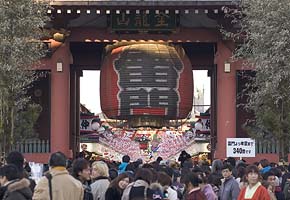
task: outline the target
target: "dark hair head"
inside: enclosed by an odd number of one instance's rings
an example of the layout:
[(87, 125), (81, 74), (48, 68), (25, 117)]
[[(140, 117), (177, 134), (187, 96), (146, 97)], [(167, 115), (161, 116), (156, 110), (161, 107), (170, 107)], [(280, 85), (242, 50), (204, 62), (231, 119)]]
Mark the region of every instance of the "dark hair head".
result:
[(72, 165), (72, 176), (75, 176), (73, 177), (78, 178), (79, 176), (79, 172), (81, 172), (85, 169), (87, 169), (90, 165), (89, 161), (85, 160), (87, 159), (81, 158), (79, 158), (75, 160)]
[(264, 168), (270, 165), (269, 161), (266, 159), (262, 159), (260, 162), (261, 166)]
[(157, 179), (158, 183), (159, 183), (163, 186), (171, 186), (172, 182), (171, 177), (164, 172), (158, 172), (157, 175)]
[(269, 179), (267, 178), (271, 176), (275, 176), (275, 174), (273, 172), (269, 171), (265, 173), (262, 175), (262, 176), (264, 180), (265, 180)]
[(206, 177), (205, 173), (197, 173), (198, 176), (201, 182), (201, 183), (206, 184), (208, 183), (207, 176)]
[(149, 185), (152, 182), (153, 178), (153, 174), (151, 170), (147, 168), (139, 168), (136, 173), (135, 176), (135, 181), (138, 180), (143, 180), (147, 182)]
[(190, 174), (189, 172), (185, 178), (185, 185), (186, 183), (187, 187), (190, 182), (194, 187), (198, 187), (201, 182), (201, 180), (199, 179), (197, 174), (192, 172), (190, 172)]
[(217, 159), (213, 161), (212, 166), (212, 172), (215, 173), (220, 173), (223, 166), (223, 162), (219, 159)]
[(282, 172), (280, 168), (276, 167), (278, 168), (271, 168), (270, 171), (271, 172), (276, 176), (278, 177), (278, 178), (282, 176)]
[(8, 181), (14, 180), (19, 178), (19, 172), (17, 166), (16, 166), (12, 164), (8, 164), (3, 166), (0, 168), (0, 176), (3, 177), (5, 176)]
[[(285, 172), (286, 172), (286, 170), (285, 166), (281, 165), (280, 165), (276, 168), (282, 172), (280, 173)], [(281, 173), (281, 175), (282, 175), (282, 174)]]
[(122, 158), (122, 162), (124, 162), (129, 163), (130, 161), (130, 157), (128, 155), (124, 155)]
[(233, 167), (235, 167), (236, 163), (236, 162), (235, 158), (231, 157), (228, 157), (226, 161), (228, 163)]
[(208, 175), (207, 183), (208, 182), (210, 184), (214, 185), (218, 187), (222, 184), (221, 181), (221, 177), (222, 179), (221, 175), (220, 175), (216, 173), (212, 173)]
[(247, 175), (252, 172), (259, 174), (259, 170), (257, 166), (255, 165), (249, 165), (248, 167), (247, 165), (246, 171), (246, 175)]
[(6, 159), (7, 163), (10, 164), (14, 164), (17, 168), (19, 172), (22, 172), (23, 170), (24, 162), (24, 158), (22, 154), (20, 152), (16, 151), (13, 151), (9, 153)]
[(269, 166), (273, 167), (277, 167), (278, 165), (278, 164), (274, 162), (270, 162), (272, 163), (269, 163)]
[(237, 168), (237, 177), (240, 177), (242, 179), (246, 173), (246, 168), (243, 166), (241, 166)]
[(66, 157), (62, 152), (58, 151), (59, 152), (56, 152), (52, 154), (51, 155), (49, 159), (49, 166), (52, 167), (61, 166), (66, 167)]
[(159, 156), (159, 158), (158, 156), (156, 160), (158, 163), (163, 160), (163, 158)]
[(118, 171), (116, 169), (112, 168), (110, 169), (109, 170), (109, 176), (110, 180), (114, 180), (117, 176), (118, 178)]
[(132, 182), (132, 180), (130, 176), (126, 173), (123, 173), (119, 175), (113, 180), (112, 180), (109, 186), (109, 187), (114, 188), (115, 188), (121, 193), (122, 193), (122, 189), (119, 187), (119, 183), (122, 179), (127, 178), (129, 178), (129, 182)]
[(225, 163), (222, 168), (222, 170), (227, 169), (230, 171), (232, 171), (233, 168), (231, 164)]
[(158, 170), (159, 171), (166, 173), (169, 177), (173, 177), (174, 171), (172, 168), (165, 166), (160, 166)]
[(134, 162), (132, 163), (130, 163), (126, 166), (125, 171), (130, 171), (134, 172), (135, 171), (137, 167), (135, 165), (137, 164)]
[(146, 168), (153, 169), (154, 168), (152, 164), (148, 163), (146, 163), (142, 165), (142, 168)]

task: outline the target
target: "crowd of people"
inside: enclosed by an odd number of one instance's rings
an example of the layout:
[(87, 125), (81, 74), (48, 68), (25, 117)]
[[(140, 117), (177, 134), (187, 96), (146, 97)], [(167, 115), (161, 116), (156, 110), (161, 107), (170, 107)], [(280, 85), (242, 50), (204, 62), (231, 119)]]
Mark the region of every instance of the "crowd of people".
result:
[(153, 163), (145, 163), (140, 159), (132, 162), (128, 155), (123, 156), (121, 163), (100, 160), (92, 162), (86, 158), (85, 154), (80, 154), (79, 157), (72, 162), (68, 162), (66, 156), (61, 152), (52, 153), (48, 161), (49, 169), (43, 173), (43, 177), (36, 184), (29, 176), (30, 169), (25, 163), (22, 153), (14, 151), (9, 154), (6, 159), (6, 164), (0, 167), (0, 199), (9, 200), (25, 200), (29, 199), (38, 200), (156, 200), (258, 200), (286, 200), (290, 199), (290, 173), (286, 166), (279, 166), (275, 163), (270, 163), (266, 158), (259, 162), (249, 165), (245, 161), (228, 158), (224, 160), (217, 159), (213, 161), (211, 165), (207, 162), (203, 160), (199, 162), (192, 160), (190, 155), (186, 152), (182, 151), (179, 157), (178, 161), (172, 160), (163, 160), (160, 156)]

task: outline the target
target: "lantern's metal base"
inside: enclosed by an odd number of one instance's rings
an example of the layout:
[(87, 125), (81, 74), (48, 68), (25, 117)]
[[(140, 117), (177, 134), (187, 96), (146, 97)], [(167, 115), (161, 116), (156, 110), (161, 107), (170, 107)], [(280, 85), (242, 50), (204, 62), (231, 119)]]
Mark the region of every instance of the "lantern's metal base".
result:
[(136, 116), (128, 120), (129, 127), (135, 128), (140, 127), (145, 127), (160, 128), (168, 125), (168, 120), (164, 119), (163, 117), (149, 116)]

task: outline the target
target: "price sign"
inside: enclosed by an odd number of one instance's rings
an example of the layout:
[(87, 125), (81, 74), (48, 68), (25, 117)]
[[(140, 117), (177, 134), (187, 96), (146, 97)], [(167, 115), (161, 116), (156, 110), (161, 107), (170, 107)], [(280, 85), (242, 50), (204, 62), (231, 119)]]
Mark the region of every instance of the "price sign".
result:
[(227, 157), (255, 157), (255, 140), (254, 140), (250, 138), (227, 138), (226, 145)]

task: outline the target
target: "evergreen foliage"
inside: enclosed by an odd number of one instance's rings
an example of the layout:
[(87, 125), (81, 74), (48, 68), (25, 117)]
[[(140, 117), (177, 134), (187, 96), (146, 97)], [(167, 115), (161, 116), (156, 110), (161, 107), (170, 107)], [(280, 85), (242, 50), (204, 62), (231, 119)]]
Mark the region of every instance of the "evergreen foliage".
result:
[(0, 143), (1, 147), (0, 151), (9, 150), (11, 146), (19, 136), (16, 137), (16, 130), (20, 129), (23, 124), (28, 130), (32, 130), (28, 126), (32, 127), (36, 116), (28, 116), (31, 120), (30, 125), (19, 123), (20, 118), (27, 117), (24, 113), (28, 114), (32, 109), (30, 98), (27, 94), (27, 90), (31, 84), (37, 77), (31, 67), (35, 65), (44, 56), (45, 50), (43, 43), (39, 41), (43, 34), (43, 28), (48, 19), (46, 13), (48, 6), (44, 1), (30, 0), (0, 0)]
[(248, 122), (246, 127), (250, 132), (252, 137), (258, 139), (270, 140), (274, 142), (279, 141), (281, 145), (280, 154), (280, 158), (286, 159), (289, 147), (290, 125), (290, 42), (289, 38), (290, 32), (290, 0), (242, 0), (238, 6), (238, 9), (225, 8), (228, 12), (228, 17), (231, 17), (233, 25), (237, 29), (227, 30), (223, 30), (226, 36), (235, 40), (239, 46), (233, 56), (237, 59), (243, 59), (245, 66), (254, 66), (257, 75), (252, 79), (243, 95), (247, 95), (248, 101), (244, 107), (255, 114), (255, 119)]

